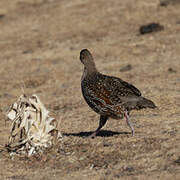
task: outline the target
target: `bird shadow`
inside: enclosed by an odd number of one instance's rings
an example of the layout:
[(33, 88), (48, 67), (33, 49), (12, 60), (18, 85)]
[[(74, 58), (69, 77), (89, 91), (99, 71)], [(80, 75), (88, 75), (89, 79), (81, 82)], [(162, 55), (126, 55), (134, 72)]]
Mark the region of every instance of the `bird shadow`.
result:
[[(102, 130), (100, 131), (99, 132), (96, 136), (105, 137), (110, 137), (115, 135), (126, 134), (132, 134), (128, 132), (118, 132), (106, 130)], [(94, 131), (90, 131), (88, 132), (71, 133), (63, 133), (64, 136), (70, 136), (83, 137), (87, 137), (91, 135)]]

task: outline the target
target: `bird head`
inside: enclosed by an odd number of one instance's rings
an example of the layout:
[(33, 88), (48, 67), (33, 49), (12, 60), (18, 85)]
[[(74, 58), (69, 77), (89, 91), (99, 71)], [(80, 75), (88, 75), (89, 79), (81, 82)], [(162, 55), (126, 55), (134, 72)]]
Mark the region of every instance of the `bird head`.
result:
[(92, 55), (87, 49), (83, 49), (82, 51), (81, 49), (80, 56), (80, 60), (85, 66), (89, 64), (93, 64), (92, 63), (94, 64), (93, 56)]

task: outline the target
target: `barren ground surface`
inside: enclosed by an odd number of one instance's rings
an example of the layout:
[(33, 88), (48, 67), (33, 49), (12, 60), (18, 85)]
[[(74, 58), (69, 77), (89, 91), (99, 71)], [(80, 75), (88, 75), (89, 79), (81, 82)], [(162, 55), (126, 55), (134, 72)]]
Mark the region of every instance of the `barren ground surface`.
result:
[[(13, 0), (0, 0), (0, 142), (1, 150), (8, 140), (10, 122), (5, 123), (5, 113), (9, 106), (23, 93), (22, 88), (25, 83), (24, 91), (28, 95), (36, 93), (52, 114), (59, 122), (59, 129), (64, 135), (64, 141), (40, 157), (24, 158), (11, 158), (6, 151), (0, 150), (0, 179), (10, 180), (53, 179), (165, 179), (180, 179), (180, 47), (180, 3), (173, 3), (161, 7), (158, 0), (127, 0), (123, 1), (113, 0)], [(104, 128), (94, 140), (87, 137), (98, 125), (99, 116), (87, 106), (81, 94), (80, 83), (83, 67), (79, 60), (79, 53), (82, 48), (87, 48), (92, 52), (98, 68), (102, 73), (117, 76), (133, 84), (141, 90), (144, 96), (153, 100), (159, 108), (155, 110), (132, 111), (131, 118), (135, 128), (135, 135), (133, 138), (124, 120), (109, 120)], [(151, 22), (158, 22), (164, 26), (164, 30), (159, 32), (139, 36), (139, 26)], [(119, 70), (129, 64), (133, 67), (129, 70), (123, 72)]]

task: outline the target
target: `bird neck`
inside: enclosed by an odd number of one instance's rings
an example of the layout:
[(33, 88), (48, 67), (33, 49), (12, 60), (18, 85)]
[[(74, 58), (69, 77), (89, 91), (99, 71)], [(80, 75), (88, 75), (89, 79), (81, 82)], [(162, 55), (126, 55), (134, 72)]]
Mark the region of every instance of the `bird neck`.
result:
[(93, 62), (89, 63), (89, 64), (85, 66), (85, 68), (89, 74), (90, 73), (97, 72), (96, 66), (94, 62)]
[(86, 66), (84, 67), (84, 71), (82, 76), (82, 80), (87, 77), (93, 75), (91, 74), (96, 74), (98, 72), (95, 66), (95, 65), (91, 67), (90, 66)]

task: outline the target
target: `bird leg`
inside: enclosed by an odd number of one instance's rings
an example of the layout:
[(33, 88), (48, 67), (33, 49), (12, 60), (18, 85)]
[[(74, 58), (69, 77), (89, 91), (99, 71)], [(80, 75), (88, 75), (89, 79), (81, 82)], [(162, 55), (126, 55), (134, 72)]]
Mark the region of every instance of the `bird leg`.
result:
[(92, 138), (93, 138), (97, 135), (100, 130), (105, 124), (108, 119), (108, 116), (106, 116), (100, 115), (99, 127), (97, 128), (95, 132), (92, 132), (94, 133), (89, 136)]
[(124, 117), (125, 115), (127, 125), (130, 127), (132, 134), (133, 136), (134, 134), (134, 129), (129, 118), (129, 112), (126, 110), (124, 114)]

